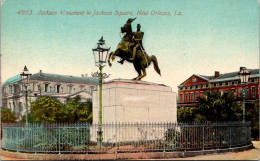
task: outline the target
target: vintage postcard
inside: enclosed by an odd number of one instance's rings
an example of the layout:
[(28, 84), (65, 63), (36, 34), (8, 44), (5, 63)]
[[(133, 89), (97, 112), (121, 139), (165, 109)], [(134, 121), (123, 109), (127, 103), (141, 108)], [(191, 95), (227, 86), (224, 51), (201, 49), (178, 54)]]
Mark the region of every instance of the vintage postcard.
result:
[[(9, 109), (1, 113), (6, 122), (20, 122), (21, 124), (4, 125), (2, 146), (4, 150), (41, 153), (50, 151), (52, 153), (96, 153), (157, 152), (220, 149), (232, 148), (251, 145), (251, 138), (259, 137), (259, 132), (251, 131), (256, 125), (244, 123), (254, 117), (253, 111), (259, 100), (259, 2), (255, 0), (135, 0), (128, 1), (114, 0), (1, 0), (1, 109)], [(200, 98), (209, 97), (217, 97), (207, 94), (213, 92), (219, 92), (221, 96), (230, 93), (234, 94), (234, 99), (238, 105), (220, 104), (227, 108), (238, 109), (231, 112), (216, 111), (219, 106), (202, 114), (197, 111), (191, 114), (202, 103)], [(222, 122), (221, 129), (219, 124), (214, 124), (212, 129), (204, 124), (192, 130), (194, 124), (185, 126), (179, 125), (178, 121), (195, 121)], [(242, 156), (244, 160), (257, 159), (251, 150), (247, 158)], [(242, 121), (238, 126), (222, 123), (229, 121)], [(44, 131), (45, 127), (41, 127), (43, 131), (39, 133), (41, 123), (46, 123), (46, 127), (53, 130)], [(29, 136), (28, 131), (21, 129), (30, 127), (34, 132)], [(190, 109), (190, 114), (178, 112), (179, 109), (185, 110)], [(16, 128), (17, 133), (4, 127)], [(227, 158), (231, 160), (236, 158), (227, 154)], [(66, 137), (71, 137), (70, 141), (63, 142)], [(116, 155), (120, 160), (128, 157)], [(74, 124), (72, 128), (62, 123)], [(8, 110), (14, 114), (7, 117)], [(152, 159), (150, 155), (142, 158)], [(83, 131), (72, 131), (77, 128)], [(243, 75), (247, 81), (243, 83)], [(195, 136), (190, 138), (187, 134)], [(255, 146), (260, 146), (257, 141)], [(45, 135), (38, 137), (40, 133)]]

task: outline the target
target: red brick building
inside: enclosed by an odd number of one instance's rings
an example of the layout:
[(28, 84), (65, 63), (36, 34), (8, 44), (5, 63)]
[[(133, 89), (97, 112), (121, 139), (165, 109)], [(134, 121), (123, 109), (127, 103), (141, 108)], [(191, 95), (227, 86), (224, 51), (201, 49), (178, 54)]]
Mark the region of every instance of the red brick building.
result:
[(178, 86), (178, 107), (188, 106), (189, 107), (198, 105), (198, 97), (202, 97), (205, 92), (216, 91), (220, 91), (221, 93), (230, 92), (234, 93), (235, 95), (238, 99), (242, 99), (243, 94), (242, 93), (242, 89), (245, 88), (245, 94), (246, 102), (251, 102), (255, 100), (259, 99), (259, 69), (254, 69), (250, 70), (251, 74), (249, 79), (249, 83), (246, 85), (241, 85), (239, 75), (238, 76), (239, 71), (229, 73), (221, 74), (220, 73), (216, 71), (214, 76), (205, 76), (197, 74), (194, 74)]

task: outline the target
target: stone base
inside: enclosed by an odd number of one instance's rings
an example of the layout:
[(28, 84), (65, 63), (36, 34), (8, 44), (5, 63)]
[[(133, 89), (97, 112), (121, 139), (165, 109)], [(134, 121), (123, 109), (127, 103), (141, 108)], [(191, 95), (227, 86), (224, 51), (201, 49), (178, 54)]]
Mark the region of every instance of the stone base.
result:
[[(116, 79), (107, 82), (103, 84), (102, 94), (103, 98), (102, 103), (102, 122), (104, 123), (115, 122), (113, 123), (126, 122), (173, 122), (177, 121), (177, 112), (176, 93), (172, 91), (171, 87), (165, 85), (142, 81), (137, 81), (121, 79)], [(95, 90), (97, 91), (93, 91), (93, 123), (98, 123), (99, 117), (98, 118), (99, 106), (99, 89)]]

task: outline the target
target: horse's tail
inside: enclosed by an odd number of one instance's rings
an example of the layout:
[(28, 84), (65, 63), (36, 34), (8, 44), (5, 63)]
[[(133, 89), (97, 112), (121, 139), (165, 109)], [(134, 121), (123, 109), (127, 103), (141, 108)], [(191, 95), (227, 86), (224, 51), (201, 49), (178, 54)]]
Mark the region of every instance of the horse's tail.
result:
[(152, 55), (151, 58), (152, 63), (153, 61), (155, 71), (161, 76), (161, 73), (159, 68), (158, 63), (156, 56)]

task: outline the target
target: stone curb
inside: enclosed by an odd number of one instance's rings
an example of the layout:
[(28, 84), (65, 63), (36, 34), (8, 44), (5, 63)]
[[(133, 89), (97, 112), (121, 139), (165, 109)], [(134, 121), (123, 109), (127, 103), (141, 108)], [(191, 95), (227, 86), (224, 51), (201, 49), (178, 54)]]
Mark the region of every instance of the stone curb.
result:
[(172, 152), (154, 152), (128, 153), (106, 154), (45, 154), (25, 153), (15, 152), (4, 150), (2, 148), (1, 153), (2, 155), (7, 157), (23, 159), (44, 160), (106, 160), (127, 159), (148, 159), (173, 158), (177, 158), (192, 157), (200, 155), (215, 154), (231, 152), (237, 152), (247, 150), (253, 148), (253, 144), (250, 144), (250, 145), (239, 147), (224, 149), (204, 150), (198, 151), (194, 151)]

